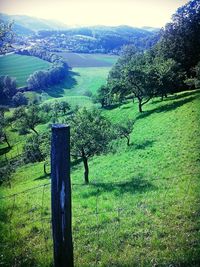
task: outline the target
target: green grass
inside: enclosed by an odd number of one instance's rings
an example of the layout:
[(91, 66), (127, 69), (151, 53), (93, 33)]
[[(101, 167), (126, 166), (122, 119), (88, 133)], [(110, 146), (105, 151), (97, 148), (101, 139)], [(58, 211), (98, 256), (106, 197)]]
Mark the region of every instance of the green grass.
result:
[(11, 55), (1, 56), (0, 59), (0, 75), (7, 75), (16, 78), (17, 84), (18, 87), (26, 85), (26, 81), (29, 76), (30, 75), (34, 72), (38, 70), (41, 70), (46, 69), (50, 67), (50, 63), (48, 62), (35, 57), (29, 56), (25, 56), (14, 54), (9, 54)]
[[(95, 94), (99, 87), (106, 84), (106, 80), (111, 67), (89, 67), (87, 68), (74, 68), (69, 77), (62, 83), (56, 86), (51, 87), (46, 90), (42, 95), (42, 103), (48, 102), (61, 101), (65, 100), (69, 102), (73, 106), (77, 105), (82, 106), (92, 106), (92, 101), (91, 97), (85, 96), (85, 93), (89, 91), (93, 94)], [(27, 92), (27, 97), (31, 98), (35, 95), (40, 95), (34, 92)]]
[[(112, 122), (120, 122), (128, 118), (135, 119), (135, 124), (131, 137), (131, 144), (128, 148), (124, 139), (112, 143), (113, 151), (105, 155), (97, 156), (89, 160), (90, 174), (90, 185), (83, 186), (83, 168), (82, 163), (73, 165), (72, 172), (73, 226), (75, 266), (118, 266), (122, 267), (147, 266), (199, 266), (200, 258), (200, 222), (199, 218), (200, 186), (200, 169), (199, 162), (200, 140), (200, 90), (195, 91), (185, 92), (170, 97), (162, 102), (156, 99), (144, 106), (144, 112), (140, 115), (137, 110), (137, 103), (128, 103), (114, 109), (103, 111), (104, 115), (110, 118)], [(1, 206), (1, 237), (2, 245), (0, 262), (4, 266), (49, 266), (52, 262), (52, 242), (49, 223), (50, 211), (50, 185), (16, 196), (14, 203), (13, 198), (3, 200)], [(49, 183), (48, 177), (44, 177), (42, 163), (36, 163), (22, 166), (12, 175), (11, 188), (5, 185), (1, 186), (1, 195), (7, 195), (22, 191), (35, 186)]]
[(69, 77), (66, 81), (59, 85), (51, 88), (45, 92), (50, 95), (49, 96), (53, 98), (57, 97), (76, 96), (80, 96), (85, 94), (85, 92), (90, 91), (94, 94), (95, 94), (98, 88), (102, 85), (106, 84), (106, 80), (109, 72), (110, 71), (110, 67), (89, 67), (87, 68), (74, 68)]

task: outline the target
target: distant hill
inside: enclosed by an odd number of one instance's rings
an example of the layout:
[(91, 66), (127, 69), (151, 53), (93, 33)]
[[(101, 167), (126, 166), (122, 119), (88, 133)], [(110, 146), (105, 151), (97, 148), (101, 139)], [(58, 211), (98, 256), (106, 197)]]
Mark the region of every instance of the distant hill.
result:
[(78, 53), (104, 53), (119, 54), (123, 46), (131, 44), (135, 46), (138, 51), (146, 50), (153, 46), (159, 39), (159, 34), (158, 30), (137, 28), (124, 25), (112, 27), (110, 26), (100, 26), (78, 27), (69, 28), (65, 30), (58, 31), (54, 30), (44, 30), (38, 32), (36, 38), (45, 40), (45, 47), (49, 47), (52, 51), (56, 51), (65, 50)]
[[(122, 46), (131, 44), (135, 46), (139, 51), (148, 49), (154, 45), (159, 39), (159, 29), (150, 27), (137, 28), (125, 25), (115, 26), (104, 26), (100, 25), (83, 27), (78, 26), (76, 27), (68, 26), (59, 22), (52, 21), (21, 15), (8, 15), (0, 13), (0, 21), (14, 21), (13, 29), (18, 35), (31, 36), (36, 39), (36, 43), (40, 43), (40, 46), (45, 46), (41, 48), (47, 48), (51, 51), (55, 51), (66, 50), (71, 52), (90, 53), (105, 53), (118, 54), (121, 50)], [(42, 45), (41, 39), (44, 41)]]
[(66, 25), (59, 22), (54, 21), (50, 20), (46, 20), (28, 16), (22, 15), (9, 15), (1, 13), (0, 14), (0, 20), (7, 21), (5, 22), (11, 21), (9, 22), (14, 21), (14, 31), (19, 34), (32, 34), (35, 32), (42, 30), (62, 30), (67, 28), (67, 26)]

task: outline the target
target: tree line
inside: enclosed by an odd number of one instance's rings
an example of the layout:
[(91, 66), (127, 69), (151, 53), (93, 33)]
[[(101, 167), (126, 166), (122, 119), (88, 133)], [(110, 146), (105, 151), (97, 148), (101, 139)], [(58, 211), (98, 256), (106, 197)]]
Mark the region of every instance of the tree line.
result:
[(55, 54), (48, 51), (46, 51), (37, 47), (34, 48), (20, 50), (15, 53), (22, 55), (33, 56), (34, 56), (52, 63), (52, 66), (47, 70), (42, 70), (36, 71), (32, 74), (31, 74), (27, 80), (27, 89), (30, 90), (38, 90), (45, 89), (45, 88), (59, 83), (64, 79), (66, 78), (69, 73), (69, 68), (66, 62), (59, 56)]
[(84, 181), (87, 185), (89, 182), (89, 169), (88, 160), (95, 155), (98, 155), (110, 151), (111, 143), (115, 140), (121, 138), (126, 138), (128, 147), (130, 144), (130, 135), (133, 129), (134, 121), (130, 120), (125, 121), (122, 123), (113, 124), (104, 116), (100, 110), (96, 108), (90, 109), (83, 108), (81, 109), (76, 108), (72, 109), (68, 102), (64, 101), (58, 102), (56, 101), (52, 104), (48, 104), (38, 105), (32, 104), (25, 107), (17, 107), (11, 115), (5, 116), (5, 112), (9, 110), (1, 109), (0, 113), (1, 120), (0, 125), (0, 141), (7, 143), (8, 148), (12, 148), (12, 144), (10, 144), (9, 137), (6, 132), (9, 125), (13, 130), (17, 130), (20, 135), (27, 135), (23, 150), (22, 157), (23, 163), (44, 162), (44, 174), (47, 174), (46, 168), (46, 164), (49, 160), (50, 150), (50, 131), (40, 132), (36, 129), (38, 125), (48, 123), (50, 128), (51, 124), (59, 121), (70, 124), (71, 128), (71, 155), (75, 161), (81, 158), (84, 168)]
[(178, 9), (176, 13), (172, 17), (172, 22), (167, 24), (161, 33), (161, 37), (158, 43), (150, 49), (150, 50), (138, 53), (137, 49), (133, 46), (127, 46), (123, 51), (122, 55), (110, 72), (107, 82), (107, 85), (99, 88), (95, 101), (99, 101), (103, 107), (105, 107), (128, 98), (137, 99), (139, 111), (142, 112), (144, 105), (151, 99), (156, 96), (160, 96), (162, 100), (170, 94), (188, 89), (192, 89), (197, 88), (200, 84), (200, 78), (199, 74), (200, 64), (200, 15), (199, 17), (200, 9), (199, 1), (193, 0), (182, 7)]

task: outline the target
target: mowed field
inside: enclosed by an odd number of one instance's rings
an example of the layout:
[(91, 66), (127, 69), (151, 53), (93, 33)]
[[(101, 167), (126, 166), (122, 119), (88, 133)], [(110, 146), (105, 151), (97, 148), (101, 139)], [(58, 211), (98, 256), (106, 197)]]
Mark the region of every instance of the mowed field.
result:
[(47, 89), (43, 98), (42, 97), (42, 102), (47, 103), (57, 101), (67, 101), (73, 106), (77, 105), (82, 106), (92, 106), (92, 101), (91, 97), (87, 95), (88, 91), (94, 95), (100, 86), (105, 85), (107, 77), (111, 68), (109, 67), (86, 67), (84, 68), (73, 68), (68, 78), (62, 83), (56, 86)]
[[(161, 102), (159, 98), (154, 99), (145, 106), (142, 114), (138, 113), (138, 104), (131, 101), (111, 110), (102, 110), (103, 114), (110, 119), (112, 123), (122, 122), (129, 118), (136, 121), (131, 136), (131, 145), (127, 147), (125, 139), (115, 140), (109, 153), (93, 157), (89, 160), (90, 176), (90, 184), (86, 186), (83, 181), (83, 162), (73, 162), (71, 170), (72, 185), (73, 235), (75, 267), (86, 267), (92, 266), (107, 267), (149, 267), (156, 266), (161, 267), (168, 266), (199, 267), (200, 257), (200, 222), (199, 218), (200, 210), (200, 167), (199, 162), (200, 140), (200, 90), (181, 93), (171, 96)], [(5, 267), (16, 266), (31, 267), (35, 266), (46, 267), (52, 266), (52, 244), (50, 198), (50, 178), (43, 175), (43, 162), (20, 166), (11, 177), (11, 186), (5, 183), (0, 187), (0, 196), (10, 196), (6, 198), (2, 198), (0, 202), (0, 228), (1, 249), (0, 265)], [(12, 147), (8, 154), (17, 154), (17, 145), (15, 141), (18, 134), (8, 127), (7, 131)], [(47, 126), (40, 125), (36, 128), (41, 132), (48, 130)], [(18, 136), (19, 143), (24, 144), (26, 136)]]
[(63, 58), (64, 58), (70, 67), (111, 67), (117, 61), (118, 57), (118, 56), (102, 54), (89, 54), (79, 53), (61, 52), (56, 53)]
[(48, 69), (49, 68), (51, 64), (48, 62), (35, 57), (13, 54), (8, 54), (10, 55), (2, 56), (0, 58), (0, 75), (8, 75), (8, 76), (16, 78), (17, 84), (18, 87), (26, 85), (26, 81), (29, 76), (30, 75), (34, 72), (38, 70)]
[[(42, 102), (46, 102), (59, 101), (64, 100), (69, 102), (72, 106), (77, 105), (87, 106), (92, 104), (91, 97), (88, 96), (88, 92), (95, 94), (98, 88), (102, 85), (106, 84), (106, 80), (109, 72), (113, 64), (117, 61), (118, 57), (114, 56), (99, 54), (98, 55), (67, 53), (61, 53), (73, 68), (70, 73), (66, 80), (59, 84), (48, 88), (40, 88), (42, 89), (40, 93), (34, 92), (26, 92), (27, 96), (31, 99), (42, 94)], [(0, 57), (0, 75), (8, 75), (16, 78), (18, 86), (22, 86), (26, 84), (26, 81), (29, 75), (33, 73), (34, 71), (47, 68), (50, 66), (50, 63), (39, 59), (35, 57), (11, 54), (6, 56)]]

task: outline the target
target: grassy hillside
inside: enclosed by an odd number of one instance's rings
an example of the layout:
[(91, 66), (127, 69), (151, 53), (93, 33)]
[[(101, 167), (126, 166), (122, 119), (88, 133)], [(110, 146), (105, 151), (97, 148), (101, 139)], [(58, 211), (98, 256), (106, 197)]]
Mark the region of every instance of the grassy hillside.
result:
[[(42, 93), (42, 102), (50, 102), (66, 100), (73, 106), (77, 105), (81, 106), (85, 106), (92, 105), (92, 101), (91, 97), (88, 97), (87, 94), (88, 91), (95, 95), (98, 88), (102, 85), (106, 84), (106, 80), (111, 67), (89, 67), (87, 68), (75, 68), (71, 71), (71, 75), (62, 83), (56, 86), (47, 89), (43, 95)], [(35, 95), (39, 95), (41, 94), (27, 92), (27, 94), (31, 99)]]
[[(83, 168), (82, 163), (73, 164), (72, 169), (73, 227), (75, 266), (118, 266), (122, 267), (147, 266), (199, 266), (200, 258), (200, 228), (199, 213), (200, 191), (200, 169), (199, 162), (200, 140), (200, 90), (185, 92), (170, 97), (162, 102), (156, 99), (144, 106), (145, 112), (139, 114), (137, 110), (137, 103), (130, 102), (112, 110), (103, 111), (105, 116), (109, 117), (113, 122), (119, 122), (129, 118), (136, 120), (132, 134), (130, 147), (126, 147), (126, 141), (122, 139), (113, 144), (111, 153), (95, 157), (89, 161), (90, 171), (90, 182), (88, 186), (83, 185)], [(48, 177), (43, 176), (43, 167), (41, 162), (20, 167), (12, 176), (11, 189), (5, 185), (1, 186), (1, 196), (9, 195), (23, 191), (24, 193), (1, 200), (1, 239), (2, 243), (0, 264), (4, 266), (50, 266), (52, 259), (52, 242), (50, 228), (50, 181)], [(38, 187), (29, 191), (24, 191), (33, 187)], [(16, 150), (15, 144), (11, 150)]]
[(78, 96), (83, 95), (88, 91), (95, 93), (100, 86), (106, 83), (106, 81), (110, 68), (108, 67), (90, 67), (86, 68), (73, 68), (73, 69), (69, 78), (63, 83), (57, 86), (51, 88), (46, 91), (52, 98), (58, 97), (73, 96)]
[(30, 74), (31, 74), (35, 71), (39, 70), (46, 69), (50, 66), (50, 63), (48, 62), (35, 57), (18, 55), (16, 54), (9, 54), (11, 55), (1, 56), (0, 59), (0, 75), (6, 75), (17, 78), (16, 79), (17, 83), (17, 87), (26, 85), (26, 81)]

